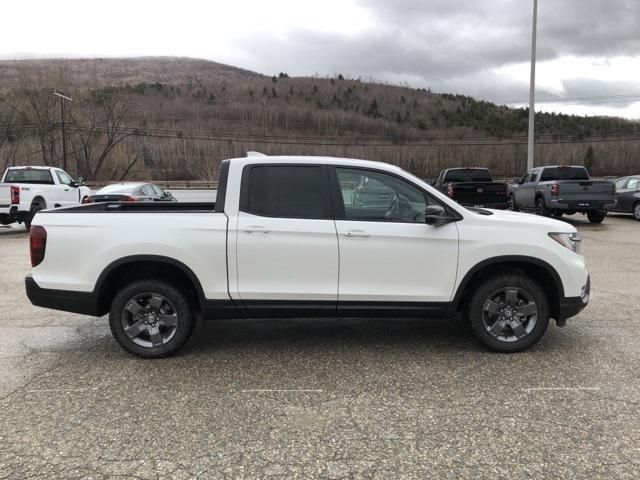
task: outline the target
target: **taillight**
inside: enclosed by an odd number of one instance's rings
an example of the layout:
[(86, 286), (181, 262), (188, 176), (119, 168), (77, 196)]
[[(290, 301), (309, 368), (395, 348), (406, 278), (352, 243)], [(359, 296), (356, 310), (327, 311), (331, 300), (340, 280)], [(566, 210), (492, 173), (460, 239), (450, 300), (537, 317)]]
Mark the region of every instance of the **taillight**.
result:
[(452, 183), (449, 183), (447, 189), (447, 195), (451, 198), (453, 198), (454, 192), (454, 187)]
[(32, 268), (38, 265), (43, 261), (45, 255), (47, 235), (45, 228), (41, 226), (31, 226), (30, 231), (30, 255)]
[(617, 192), (616, 187), (617, 189), (616, 184), (615, 182), (612, 182), (612, 189), (614, 196)]
[(558, 196), (560, 191), (559, 184), (555, 183), (551, 184), (551, 195), (554, 196)]
[(138, 200), (138, 198), (137, 197), (127, 196), (121, 200), (119, 201), (126, 202), (137, 202)]
[(10, 187), (11, 193), (11, 204), (19, 204), (20, 202), (20, 187), (16, 186), (12, 186)]

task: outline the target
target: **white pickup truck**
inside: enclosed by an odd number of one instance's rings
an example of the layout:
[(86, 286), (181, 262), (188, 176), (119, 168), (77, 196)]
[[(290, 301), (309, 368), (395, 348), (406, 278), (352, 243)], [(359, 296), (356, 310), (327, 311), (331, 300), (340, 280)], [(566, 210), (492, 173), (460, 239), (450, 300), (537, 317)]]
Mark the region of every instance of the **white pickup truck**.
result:
[[(419, 178), (388, 164), (358, 160), (316, 157), (269, 157), (254, 155), (222, 162), (216, 203), (148, 203), (94, 204), (37, 213), (30, 232), (32, 272), (26, 279), (27, 295), (34, 305), (96, 316), (108, 314), (112, 333), (126, 351), (144, 357), (162, 357), (176, 352), (190, 336), (196, 318), (281, 317), (422, 317), (449, 318), (462, 311), (479, 341), (491, 349), (509, 353), (527, 348), (540, 339), (552, 317), (560, 326), (587, 305), (591, 282), (579, 249), (580, 239), (574, 227), (560, 221), (525, 214), (462, 207)], [(361, 194), (355, 203), (354, 190), (364, 185), (384, 185), (369, 195)]]
[(0, 224), (7, 225), (15, 222), (24, 223), (28, 230), (33, 216), (39, 211), (49, 208), (66, 207), (79, 205), (85, 197), (90, 196), (91, 190), (87, 187), (82, 186), (82, 179), (75, 181), (63, 170), (53, 167), (27, 166), (25, 167), (11, 167), (6, 170), (0, 183)]

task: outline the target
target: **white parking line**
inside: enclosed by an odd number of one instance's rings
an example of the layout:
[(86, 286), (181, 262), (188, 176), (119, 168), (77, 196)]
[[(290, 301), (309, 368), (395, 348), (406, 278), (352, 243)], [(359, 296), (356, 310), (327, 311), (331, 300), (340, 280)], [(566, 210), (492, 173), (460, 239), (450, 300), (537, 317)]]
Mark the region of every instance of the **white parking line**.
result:
[(265, 393), (280, 392), (303, 393), (320, 393), (324, 391), (321, 389), (245, 389), (240, 391), (243, 393)]
[(600, 387), (533, 387), (529, 388), (522, 389), (526, 392), (539, 391), (597, 391), (601, 389)]

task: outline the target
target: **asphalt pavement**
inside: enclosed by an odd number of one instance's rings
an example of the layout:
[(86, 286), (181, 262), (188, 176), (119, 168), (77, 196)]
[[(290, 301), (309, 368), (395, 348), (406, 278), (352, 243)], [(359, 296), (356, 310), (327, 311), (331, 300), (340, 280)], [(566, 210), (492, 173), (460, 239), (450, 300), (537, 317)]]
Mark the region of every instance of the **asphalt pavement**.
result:
[(552, 324), (538, 346), (513, 356), (488, 352), (478, 346), (463, 322), (391, 319), (218, 321), (198, 325), (191, 341), (179, 356), (155, 361), (141, 360), (124, 353), (111, 337), (106, 320), (32, 307), (25, 296), (23, 278), (29, 272), (28, 239), (24, 228), (0, 228), (0, 478), (69, 478), (362, 479), (523, 478), (640, 479), (640, 223), (630, 218), (608, 217), (602, 225), (592, 226), (580, 217), (572, 221), (584, 236), (583, 249), (592, 277), (591, 305), (561, 329)]

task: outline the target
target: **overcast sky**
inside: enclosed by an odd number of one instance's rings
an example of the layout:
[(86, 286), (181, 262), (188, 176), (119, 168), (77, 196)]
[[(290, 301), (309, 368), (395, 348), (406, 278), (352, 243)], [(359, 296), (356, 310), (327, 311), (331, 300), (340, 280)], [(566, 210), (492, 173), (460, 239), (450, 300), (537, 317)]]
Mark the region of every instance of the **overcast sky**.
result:
[[(3, 2), (0, 35), (0, 58), (73, 57), (164, 55), (197, 57), (218, 61), (268, 74), (284, 71), (292, 75), (345, 75), (431, 88), (439, 92), (462, 93), (502, 103), (528, 101), (532, 0), (229, 0), (225, 1), (171, 0), (21, 0)], [(539, 0), (537, 96), (541, 100), (556, 99), (557, 103), (539, 103), (538, 108), (580, 114), (601, 114), (640, 118), (640, 0)]]

